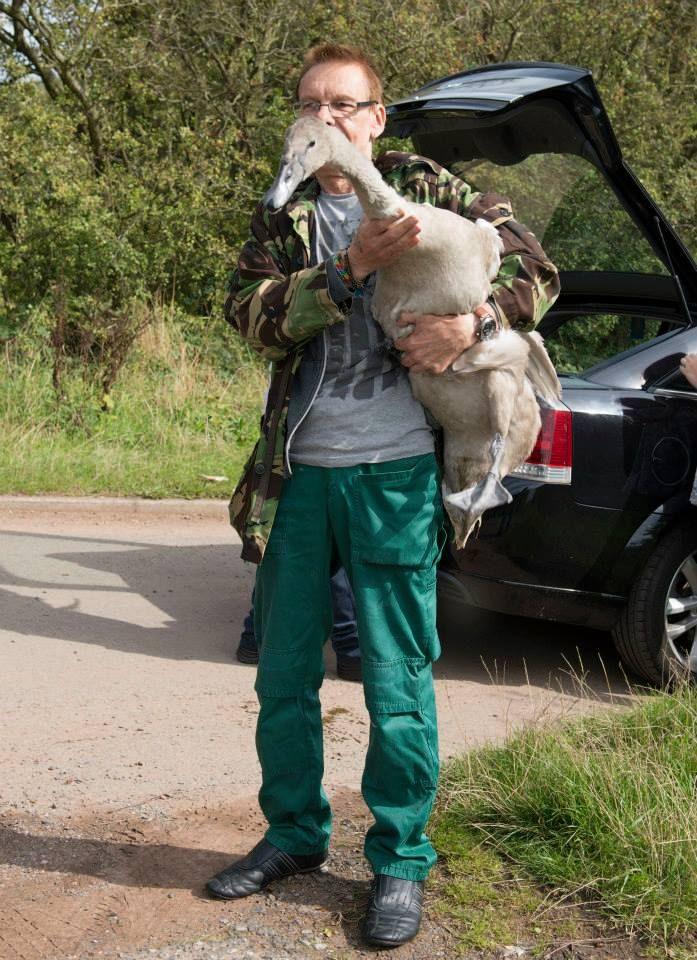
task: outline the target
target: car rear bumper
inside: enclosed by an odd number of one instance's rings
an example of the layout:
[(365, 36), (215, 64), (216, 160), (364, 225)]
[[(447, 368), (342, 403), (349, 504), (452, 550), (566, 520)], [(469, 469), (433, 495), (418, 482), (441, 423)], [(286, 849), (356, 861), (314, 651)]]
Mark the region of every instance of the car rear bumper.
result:
[(464, 603), (496, 612), (562, 622), (602, 630), (612, 629), (627, 599), (613, 594), (601, 594), (564, 588), (544, 586), (479, 576), (452, 569), (439, 569), (438, 586), (439, 599), (444, 603)]

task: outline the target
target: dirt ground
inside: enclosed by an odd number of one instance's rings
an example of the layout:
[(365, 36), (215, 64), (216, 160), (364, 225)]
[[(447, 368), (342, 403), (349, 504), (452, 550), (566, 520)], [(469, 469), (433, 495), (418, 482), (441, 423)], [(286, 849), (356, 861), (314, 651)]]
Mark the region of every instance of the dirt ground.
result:
[[(234, 653), (255, 572), (239, 560), (236, 535), (227, 526), (224, 504), (210, 502), (145, 504), (135, 501), (0, 499), (0, 691), (3, 717), (0, 797), (0, 960), (46, 960), (95, 957), (216, 958), (356, 957), (375, 953), (361, 947), (358, 928), (370, 876), (360, 850), (370, 818), (358, 791), (368, 728), (360, 685), (337, 680), (330, 651), (322, 696), (325, 720), (326, 786), (334, 807), (336, 828), (328, 871), (276, 884), (262, 895), (228, 905), (204, 898), (203, 881), (259, 840), (264, 828), (254, 799), (260, 780), (253, 742), (256, 707), (252, 668), (235, 662)], [(442, 758), (502, 737), (513, 727), (538, 717), (584, 712), (602, 703), (629, 702), (608, 638), (589, 632), (460, 610), (443, 612), (440, 624), (444, 653), (435, 670)], [(433, 910), (429, 910), (420, 938), (398, 952), (403, 958), (453, 957), (456, 931)], [(584, 690), (572, 682), (570, 664), (585, 675)]]
[[(363, 955), (357, 930), (368, 889), (369, 873), (359, 853), (368, 817), (359, 797), (349, 791), (335, 791), (332, 798), (337, 822), (329, 870), (276, 884), (263, 895), (228, 904), (206, 899), (200, 886), (205, 878), (245, 852), (263, 828), (253, 797), (238, 797), (232, 804), (178, 809), (175, 814), (165, 814), (157, 804), (109, 817), (90, 816), (59, 825), (6, 813), (3, 817), (3, 903), (0, 910), (0, 957), (24, 958), (113, 957), (138, 947), (202, 940), (210, 947), (222, 938), (229, 956), (275, 958), (306, 956), (346, 957)], [(406, 957), (448, 957), (452, 936), (437, 920), (426, 921), (423, 939), (399, 954)]]

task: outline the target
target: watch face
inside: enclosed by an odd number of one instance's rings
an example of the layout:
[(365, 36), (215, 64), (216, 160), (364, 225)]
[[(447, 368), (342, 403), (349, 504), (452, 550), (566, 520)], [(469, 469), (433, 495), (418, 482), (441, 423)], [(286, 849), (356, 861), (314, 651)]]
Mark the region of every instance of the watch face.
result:
[(495, 319), (489, 316), (482, 319), (480, 324), (479, 335), (479, 340), (487, 340), (492, 339), (495, 337), (497, 330), (497, 323)]

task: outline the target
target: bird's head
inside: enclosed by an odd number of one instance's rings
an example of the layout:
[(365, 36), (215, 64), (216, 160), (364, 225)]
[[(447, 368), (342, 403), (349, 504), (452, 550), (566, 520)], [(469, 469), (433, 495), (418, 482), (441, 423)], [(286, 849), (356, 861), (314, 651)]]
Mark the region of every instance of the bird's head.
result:
[(299, 184), (325, 165), (329, 165), (340, 168), (342, 153), (352, 148), (346, 137), (337, 129), (333, 128), (314, 117), (301, 117), (288, 130), (285, 140), (278, 174), (275, 181), (265, 194), (263, 200), (264, 205), (276, 211), (286, 204)]

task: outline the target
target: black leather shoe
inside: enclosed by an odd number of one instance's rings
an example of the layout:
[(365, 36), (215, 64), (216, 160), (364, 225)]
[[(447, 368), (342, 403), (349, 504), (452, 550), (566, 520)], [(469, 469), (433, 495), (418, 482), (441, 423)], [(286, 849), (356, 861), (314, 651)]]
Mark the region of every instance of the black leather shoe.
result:
[(337, 676), (341, 679), (349, 681), (362, 682), (362, 664), (360, 656), (354, 657), (352, 656), (337, 654)]
[(368, 944), (381, 947), (397, 947), (414, 938), (419, 931), (422, 909), (424, 882), (407, 880), (384, 875), (375, 875), (372, 885), (362, 934)]
[(299, 873), (310, 872), (319, 868), (327, 859), (327, 851), (318, 854), (306, 855), (289, 855), (267, 841), (262, 839), (246, 857), (232, 864), (217, 874), (206, 883), (206, 890), (213, 897), (221, 899), (235, 899), (258, 893), (273, 881)]

